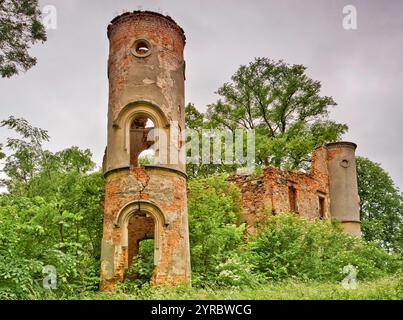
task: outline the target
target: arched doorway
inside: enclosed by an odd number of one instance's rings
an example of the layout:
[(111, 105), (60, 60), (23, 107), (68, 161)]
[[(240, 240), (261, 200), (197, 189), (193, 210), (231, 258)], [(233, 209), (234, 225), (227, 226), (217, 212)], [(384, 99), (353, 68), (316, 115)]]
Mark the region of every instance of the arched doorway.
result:
[[(129, 271), (137, 271), (133, 263), (136, 263), (136, 257), (145, 257), (149, 264), (151, 281), (156, 275), (154, 271), (160, 260), (161, 245), (163, 242), (164, 230), (166, 223), (165, 216), (157, 205), (150, 201), (144, 200), (130, 202), (120, 211), (114, 225), (120, 229), (121, 247), (126, 254), (124, 260), (125, 267), (124, 276), (130, 279), (135, 279), (139, 276)], [(148, 240), (153, 240), (152, 242)], [(145, 261), (140, 262), (144, 263)]]
[(154, 251), (155, 243), (154, 239), (155, 227), (155, 223), (153, 217), (144, 212), (137, 212), (132, 215), (128, 222), (127, 229), (128, 227), (128, 270), (125, 276), (127, 279), (134, 280), (138, 280), (142, 282), (148, 282), (151, 280), (155, 266)]

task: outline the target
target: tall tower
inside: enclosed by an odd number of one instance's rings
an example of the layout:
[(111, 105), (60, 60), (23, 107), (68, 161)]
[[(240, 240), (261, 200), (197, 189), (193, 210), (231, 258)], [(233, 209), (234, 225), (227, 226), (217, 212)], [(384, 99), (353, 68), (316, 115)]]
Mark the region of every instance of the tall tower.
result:
[[(168, 283), (189, 282), (191, 276), (187, 208), (185, 163), (182, 150), (185, 120), (184, 103), (185, 62), (183, 53), (186, 39), (183, 31), (170, 17), (147, 11), (136, 11), (123, 14), (112, 20), (108, 28), (110, 47), (108, 66), (109, 91), (108, 126), (108, 140), (104, 160), (104, 172), (106, 181), (104, 205), (104, 219), (101, 262), (101, 290), (112, 290), (115, 284), (124, 279), (134, 257), (138, 254), (140, 241), (154, 238), (154, 272), (151, 280), (153, 284)], [(154, 150), (154, 163), (150, 165), (140, 165), (139, 156), (146, 149)]]
[(327, 161), (329, 177), (330, 211), (331, 217), (341, 221), (343, 229), (348, 233), (357, 236), (361, 236), (360, 221), (360, 210), (356, 167), (355, 152), (357, 145), (350, 142), (334, 142), (326, 145), (327, 151)]

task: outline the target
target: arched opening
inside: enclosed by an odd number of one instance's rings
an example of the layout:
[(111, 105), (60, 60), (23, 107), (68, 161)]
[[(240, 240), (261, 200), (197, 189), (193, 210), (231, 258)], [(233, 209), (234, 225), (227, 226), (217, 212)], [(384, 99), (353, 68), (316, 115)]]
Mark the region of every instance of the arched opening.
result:
[[(149, 278), (154, 278), (154, 270), (160, 260), (161, 250), (161, 246), (163, 242), (163, 237), (164, 229), (167, 225), (166, 219), (160, 208), (153, 202), (146, 200), (133, 201), (125, 205), (118, 214), (114, 222), (115, 226), (119, 231), (121, 241), (119, 246), (124, 249), (125, 254), (119, 257), (125, 257), (117, 264), (122, 263), (126, 266), (123, 276), (129, 279), (140, 279), (139, 276), (143, 277), (144, 283), (144, 276), (148, 274)], [(141, 275), (134, 264), (137, 262), (136, 257), (139, 257), (143, 260), (139, 263), (143, 270)], [(144, 271), (144, 265), (148, 265), (148, 270)], [(152, 279), (146, 279), (147, 282)]]
[(155, 222), (152, 216), (146, 213), (139, 212), (133, 215), (132, 215), (128, 222), (127, 228), (128, 236), (128, 270), (126, 273), (126, 278), (132, 280), (136, 280), (143, 283), (148, 282), (151, 280), (155, 266), (155, 243), (154, 239), (155, 231)]
[(153, 160), (154, 154), (154, 150), (151, 148), (155, 142), (154, 134), (155, 125), (152, 119), (144, 115), (139, 115), (133, 119), (130, 126), (130, 165), (134, 167), (138, 167), (145, 164), (150, 164)]
[(127, 104), (122, 110), (113, 122), (113, 126), (116, 130), (123, 129), (119, 138), (122, 148), (125, 153), (124, 157), (125, 159), (124, 166), (128, 165), (133, 167), (137, 167), (141, 165), (138, 160), (144, 156), (147, 158), (143, 161), (148, 165), (148, 160), (153, 159), (152, 165), (164, 165), (168, 163), (169, 150), (170, 124), (163, 111), (156, 105), (149, 102), (138, 101)]

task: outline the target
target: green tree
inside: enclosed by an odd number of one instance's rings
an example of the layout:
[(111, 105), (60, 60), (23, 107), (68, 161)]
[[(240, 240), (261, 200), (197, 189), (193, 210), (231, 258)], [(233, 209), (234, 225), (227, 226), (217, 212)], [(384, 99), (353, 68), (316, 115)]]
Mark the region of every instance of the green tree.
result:
[(46, 34), (45, 29), (41, 21), (41, 13), (39, 9), (38, 0), (2, 0), (0, 3), (0, 76), (8, 78), (19, 73), (21, 71), (26, 71), (36, 64), (36, 58), (29, 55), (28, 51), (32, 45), (39, 41), (46, 42)]
[[(195, 105), (189, 102), (185, 108), (186, 121), (186, 125), (187, 133), (191, 131), (198, 136), (199, 145), (197, 146), (199, 151), (199, 157), (202, 153), (202, 146), (201, 142), (202, 140), (203, 130), (207, 130), (211, 128), (205, 118), (205, 115), (197, 109)], [(187, 173), (190, 178), (197, 177), (207, 177), (210, 175), (217, 173), (226, 173), (233, 172), (237, 167), (236, 165), (220, 164), (210, 164), (212, 163), (203, 164), (200, 157), (198, 163), (187, 163), (186, 170), (187, 168)], [(190, 145), (190, 141), (193, 137), (189, 134), (186, 141), (188, 148)], [(190, 156), (190, 148), (187, 152), (187, 156)]]
[(199, 111), (193, 103), (188, 103), (185, 108), (186, 122), (186, 128), (195, 130), (199, 132), (203, 129), (205, 124), (204, 121), (204, 114)]
[(219, 272), (217, 268), (220, 263), (224, 263), (231, 254), (231, 252), (237, 251), (243, 239), (244, 226), (240, 220), (239, 191), (237, 187), (227, 181), (225, 175), (213, 175), (207, 178), (198, 178), (190, 180), (189, 184), (188, 199), (189, 222), (192, 266), (193, 278), (197, 285), (203, 282), (207, 282), (216, 280)]
[(242, 65), (232, 77), (232, 81), (224, 84), (217, 92), (223, 98), (208, 107), (207, 117), (210, 127), (226, 128), (232, 131), (237, 128), (242, 128), (255, 130), (256, 138), (256, 158), (258, 164), (271, 164), (278, 167), (293, 168), (307, 167), (310, 153), (317, 145), (338, 140), (347, 129), (346, 125), (337, 123), (328, 119), (329, 107), (337, 105), (332, 98), (320, 94), (321, 85), (319, 81), (312, 80), (305, 74), (306, 68), (301, 65), (290, 65), (280, 61), (276, 62), (267, 58), (257, 58), (248, 65)]
[(388, 173), (383, 170), (379, 164), (373, 162), (367, 158), (357, 157), (357, 167), (358, 183), (361, 207), (361, 213), (362, 229), (364, 238), (369, 241), (375, 241), (387, 249), (393, 249), (399, 252), (403, 252), (403, 209), (402, 196), (398, 189), (395, 185)]
[[(0, 126), (13, 130), (21, 137), (19, 138), (8, 138), (5, 145), (9, 149), (11, 153), (5, 160), (5, 165), (3, 169), (4, 172), (9, 178), (1, 181), (7, 186), (9, 191), (17, 193), (19, 189), (24, 189), (27, 185), (28, 181), (37, 173), (41, 166), (44, 155), (42, 148), (42, 143), (49, 140), (49, 136), (46, 130), (33, 127), (24, 118), (16, 118), (11, 115), (8, 119), (1, 121)], [(19, 191), (24, 192), (24, 190)]]
[(0, 195), (0, 276), (0, 297), (7, 298), (24, 297), (41, 293), (42, 266), (53, 265), (57, 268), (59, 294), (97, 288), (99, 271), (100, 248), (102, 233), (102, 201), (104, 180), (101, 172), (93, 172), (95, 165), (91, 159), (91, 152), (74, 147), (54, 153), (43, 149), (42, 142), (50, 139), (46, 131), (32, 126), (26, 120), (10, 117), (1, 124), (17, 133), (22, 137), (7, 139), (4, 172), (9, 176), (5, 180), (9, 193)]

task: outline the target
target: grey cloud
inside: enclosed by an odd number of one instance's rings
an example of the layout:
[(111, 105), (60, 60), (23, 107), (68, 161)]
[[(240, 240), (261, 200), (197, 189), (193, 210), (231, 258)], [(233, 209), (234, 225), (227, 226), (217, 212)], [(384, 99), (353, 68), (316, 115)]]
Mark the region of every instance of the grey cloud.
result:
[[(49, 31), (49, 40), (43, 45), (36, 46), (31, 52), (38, 58), (38, 65), (27, 73), (13, 78), (0, 80), (0, 120), (11, 115), (26, 117), (32, 124), (48, 129), (52, 138), (47, 147), (54, 151), (74, 145), (93, 150), (96, 161), (100, 164), (106, 142), (106, 124), (108, 89), (106, 70), (108, 51), (106, 28), (110, 20), (124, 9), (134, 10), (139, 8), (162, 11), (172, 16), (185, 30), (188, 40), (186, 49), (187, 71), (186, 94), (187, 101), (193, 102), (202, 110), (218, 98), (214, 93), (220, 85), (229, 80), (240, 64), (246, 64), (258, 55), (307, 65), (309, 75), (323, 83), (323, 94), (333, 96), (339, 105), (331, 113), (333, 119), (349, 124), (350, 130), (345, 138), (359, 144), (358, 153), (382, 164), (399, 186), (403, 188), (403, 173), (401, 169), (403, 150), (401, 141), (403, 112), (401, 95), (403, 87), (403, 2), (367, 0), (353, 1), (332, 0), (240, 1), (162, 1), (48, 0), (40, 3), (55, 5), (58, 11), (58, 29)], [(356, 5), (358, 12), (358, 30), (348, 32), (342, 28), (342, 7), (347, 4)], [(0, 132), (0, 141), (4, 141), (8, 133), (3, 128)]]

